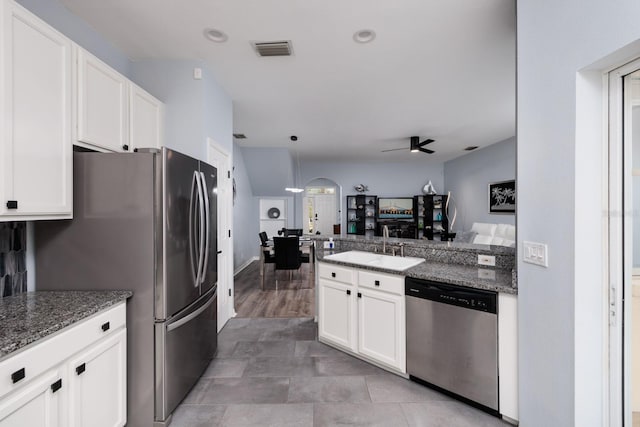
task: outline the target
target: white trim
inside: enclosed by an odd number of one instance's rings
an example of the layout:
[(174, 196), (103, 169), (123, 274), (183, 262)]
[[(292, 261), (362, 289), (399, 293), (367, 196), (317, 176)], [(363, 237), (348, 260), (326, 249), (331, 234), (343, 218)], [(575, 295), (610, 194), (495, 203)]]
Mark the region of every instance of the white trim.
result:
[(234, 273), (234, 277), (236, 276), (250, 265), (255, 261), (259, 261), (260, 258), (257, 256), (255, 256), (248, 259), (248, 260), (237, 268)]
[[(234, 301), (234, 281), (233, 266), (234, 252), (233, 235), (235, 237), (233, 221), (233, 192), (232, 177), (233, 164), (232, 153), (212, 138), (207, 137), (207, 161), (210, 163), (212, 158), (217, 158), (214, 154), (216, 151), (226, 159), (225, 163), (222, 167), (223, 171), (218, 170), (218, 188), (222, 187), (220, 182), (224, 182), (227, 190), (228, 204), (218, 198), (218, 249), (221, 251), (220, 242), (228, 238), (220, 236), (226, 236), (226, 228), (231, 231), (231, 239), (228, 239), (228, 247), (221, 249), (226, 251), (226, 264), (227, 278), (222, 278), (220, 274), (221, 270), (219, 265), (218, 271), (219, 301), (218, 305), (219, 309), (218, 320), (218, 331), (223, 327), (230, 318), (235, 316)], [(228, 208), (227, 217), (228, 222), (226, 225), (225, 230), (221, 230), (220, 223), (220, 208)], [(220, 308), (224, 307), (225, 318), (220, 318)], [(220, 287), (222, 280), (228, 281), (228, 286)]]

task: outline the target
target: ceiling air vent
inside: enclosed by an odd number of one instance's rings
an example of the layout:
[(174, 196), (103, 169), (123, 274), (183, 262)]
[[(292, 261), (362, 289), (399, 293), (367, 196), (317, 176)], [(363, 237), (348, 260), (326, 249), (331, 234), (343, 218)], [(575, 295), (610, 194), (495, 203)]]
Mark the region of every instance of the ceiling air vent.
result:
[(253, 47), (258, 55), (263, 57), (272, 56), (291, 56), (292, 52), (292, 46), (290, 41), (275, 41), (271, 42), (252, 42)]
[(245, 139), (247, 138), (245, 134), (241, 133), (234, 133), (233, 136), (234, 138), (239, 139)]

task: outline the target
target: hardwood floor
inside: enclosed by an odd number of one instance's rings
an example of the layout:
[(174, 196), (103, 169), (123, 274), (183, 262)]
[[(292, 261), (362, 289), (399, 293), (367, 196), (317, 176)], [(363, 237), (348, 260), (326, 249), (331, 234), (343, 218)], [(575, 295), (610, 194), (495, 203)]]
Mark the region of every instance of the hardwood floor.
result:
[(261, 317), (272, 318), (315, 317), (315, 294), (314, 283), (309, 281), (310, 264), (303, 264), (299, 271), (293, 272), (293, 279), (289, 281), (289, 273), (285, 271), (277, 271), (277, 289), (274, 274), (273, 264), (265, 265), (265, 291), (262, 290), (259, 269), (259, 261), (255, 261), (242, 271), (235, 278), (235, 306), (237, 317), (245, 317), (254, 318)]

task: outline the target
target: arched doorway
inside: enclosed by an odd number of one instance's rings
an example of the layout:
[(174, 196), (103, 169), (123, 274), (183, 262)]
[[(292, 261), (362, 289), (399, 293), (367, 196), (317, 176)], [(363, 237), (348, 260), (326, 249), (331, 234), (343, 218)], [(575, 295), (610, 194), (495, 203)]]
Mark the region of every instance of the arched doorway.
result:
[(306, 183), (302, 203), (302, 227), (305, 234), (317, 234), (330, 235), (334, 234), (334, 225), (341, 225), (341, 187), (333, 180), (326, 178), (316, 178)]

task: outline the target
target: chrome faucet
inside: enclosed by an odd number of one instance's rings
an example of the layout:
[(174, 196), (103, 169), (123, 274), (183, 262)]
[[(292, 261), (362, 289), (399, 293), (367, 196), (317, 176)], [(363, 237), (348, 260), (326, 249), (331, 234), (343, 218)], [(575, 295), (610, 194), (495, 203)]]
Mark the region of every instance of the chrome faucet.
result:
[(383, 232), (383, 247), (382, 252), (385, 253), (386, 253), (386, 241), (389, 237), (389, 230), (387, 225), (384, 225), (382, 230)]

